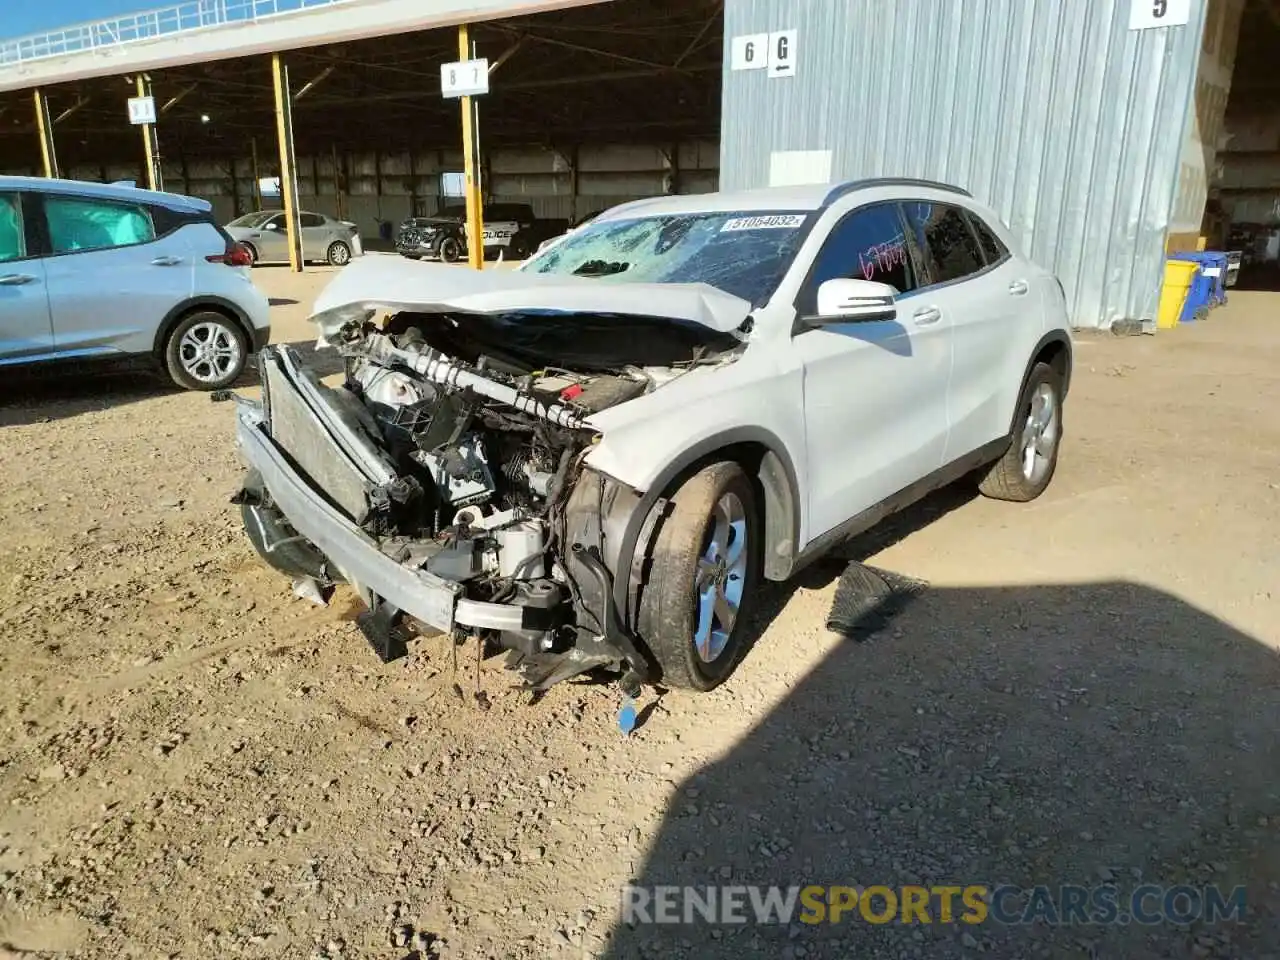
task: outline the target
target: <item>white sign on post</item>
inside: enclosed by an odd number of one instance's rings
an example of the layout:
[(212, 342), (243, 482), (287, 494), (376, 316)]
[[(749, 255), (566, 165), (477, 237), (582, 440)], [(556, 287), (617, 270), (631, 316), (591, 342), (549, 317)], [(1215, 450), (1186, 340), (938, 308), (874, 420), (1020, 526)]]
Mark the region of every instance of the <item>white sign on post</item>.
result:
[(441, 93), (446, 98), (454, 98), (487, 94), (489, 90), (489, 64), (487, 58), (469, 60), (441, 64)]
[(1130, 0), (1130, 8), (1129, 29), (1136, 30), (1185, 25), (1189, 23), (1191, 12), (1191, 0)]
[(768, 37), (769, 50), (768, 73), (770, 78), (790, 77), (795, 75), (796, 69), (798, 38), (798, 30), (787, 30), (771, 33)]
[(130, 122), (134, 125), (156, 124), (156, 111), (154, 97), (147, 96), (128, 99), (128, 107)]
[(768, 66), (769, 58), (769, 34), (762, 33), (734, 37), (731, 42), (731, 69), (735, 71), (746, 70), (764, 69)]

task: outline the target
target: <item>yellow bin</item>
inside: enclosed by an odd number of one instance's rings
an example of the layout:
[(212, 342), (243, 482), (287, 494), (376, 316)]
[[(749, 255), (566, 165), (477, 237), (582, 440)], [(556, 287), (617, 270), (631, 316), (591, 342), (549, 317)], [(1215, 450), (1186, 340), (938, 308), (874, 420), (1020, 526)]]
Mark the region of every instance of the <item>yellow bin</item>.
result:
[(1166, 263), (1163, 286), (1158, 307), (1157, 329), (1169, 329), (1178, 327), (1181, 310), (1200, 264), (1190, 261), (1168, 259)]

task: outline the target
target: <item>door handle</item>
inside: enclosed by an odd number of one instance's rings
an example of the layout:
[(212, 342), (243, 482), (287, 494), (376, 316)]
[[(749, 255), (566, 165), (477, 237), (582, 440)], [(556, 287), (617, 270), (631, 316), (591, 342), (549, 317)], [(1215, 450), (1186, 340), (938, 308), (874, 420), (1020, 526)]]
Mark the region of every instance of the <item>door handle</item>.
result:
[(1023, 295), (1027, 293), (1029, 288), (1027, 282), (1023, 280), (1015, 280), (1009, 284), (1009, 292), (1014, 295)]
[(942, 316), (941, 311), (935, 307), (925, 307), (916, 311), (913, 315), (913, 319), (916, 325), (923, 326), (930, 325), (938, 322)]
[(151, 261), (152, 265), (163, 266), (175, 266), (183, 263), (183, 258), (174, 256), (162, 256), (156, 258)]
[(11, 286), (23, 285), (36, 282), (37, 277), (33, 275), (23, 274), (8, 274), (6, 275), (0, 275), (0, 285)]

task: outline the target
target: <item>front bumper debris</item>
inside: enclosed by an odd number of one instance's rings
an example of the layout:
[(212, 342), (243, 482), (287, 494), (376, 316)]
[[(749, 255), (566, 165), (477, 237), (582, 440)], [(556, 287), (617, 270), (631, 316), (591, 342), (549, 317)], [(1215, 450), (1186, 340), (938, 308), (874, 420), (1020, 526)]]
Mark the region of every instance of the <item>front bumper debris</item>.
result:
[[(246, 464), (258, 473), (272, 503), (296, 531), (322, 553), (344, 580), (357, 590), (372, 613), (391, 608), (445, 634), (458, 628), (536, 635), (547, 630), (550, 619), (545, 599), (521, 593), (528, 603), (481, 602), (465, 598), (462, 584), (425, 570), (423, 556), (402, 562), (382, 551), (378, 542), (354, 520), (366, 516), (364, 495), (378, 495), (382, 465), (370, 459), (367, 442), (346, 427), (341, 415), (299, 370), (289, 349), (272, 348), (263, 357), (266, 406), (242, 400), (237, 409), (237, 442)], [(268, 418), (279, 419), (278, 427), (287, 428), (287, 447), (272, 436)], [(325, 477), (336, 489), (327, 494), (316, 486), (311, 477)]]

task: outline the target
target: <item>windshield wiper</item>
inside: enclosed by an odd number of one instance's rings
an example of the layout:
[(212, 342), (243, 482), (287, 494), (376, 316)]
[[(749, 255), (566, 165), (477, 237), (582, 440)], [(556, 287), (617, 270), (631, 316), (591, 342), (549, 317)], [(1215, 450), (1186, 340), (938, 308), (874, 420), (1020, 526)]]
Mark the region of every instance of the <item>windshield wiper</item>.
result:
[(593, 260), (585, 262), (573, 271), (574, 275), (593, 277), (607, 276), (625, 272), (632, 265), (628, 262), (622, 262), (618, 261), (608, 262), (601, 260)]

